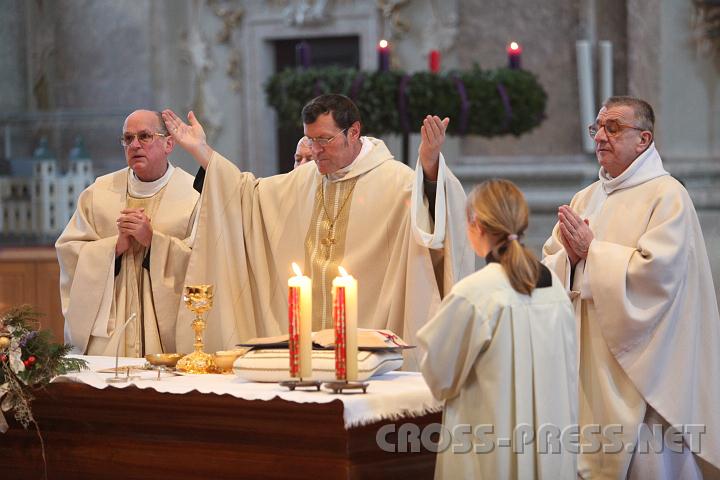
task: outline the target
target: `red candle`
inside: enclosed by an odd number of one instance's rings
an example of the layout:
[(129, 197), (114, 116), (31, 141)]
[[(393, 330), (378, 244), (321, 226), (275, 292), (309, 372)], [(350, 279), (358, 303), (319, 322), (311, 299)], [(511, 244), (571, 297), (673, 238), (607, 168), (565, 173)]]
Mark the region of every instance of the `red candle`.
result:
[(378, 71), (383, 72), (389, 71), (390, 67), (390, 46), (388, 42), (383, 39), (378, 44)]
[(299, 373), (300, 356), (299, 351), (299, 295), (300, 287), (291, 286), (289, 289), (289, 296), (288, 301), (289, 309), (288, 313), (289, 333), (289, 368), (291, 377), (297, 377)]
[(510, 69), (521, 69), (521, 58), (522, 48), (517, 42), (513, 41), (507, 46), (508, 60), (508, 65)]
[(336, 380), (347, 380), (347, 361), (346, 356), (347, 338), (346, 334), (345, 287), (336, 287), (334, 302), (334, 316), (335, 338), (335, 356)]
[(440, 69), (441, 58), (440, 51), (436, 50), (431, 50), (429, 54), (429, 68), (430, 72), (435, 73), (439, 73)]

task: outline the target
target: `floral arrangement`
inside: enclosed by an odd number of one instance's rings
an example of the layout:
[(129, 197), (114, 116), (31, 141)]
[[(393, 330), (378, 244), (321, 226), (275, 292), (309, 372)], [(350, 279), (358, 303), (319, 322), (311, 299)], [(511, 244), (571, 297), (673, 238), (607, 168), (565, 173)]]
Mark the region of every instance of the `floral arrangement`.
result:
[(33, 398), (32, 391), (47, 385), (55, 376), (87, 368), (87, 364), (84, 360), (66, 357), (72, 347), (68, 344), (57, 344), (52, 342), (52, 334), (48, 331), (40, 331), (38, 319), (40, 315), (26, 304), (12, 309), (0, 318), (0, 432), (5, 433), (9, 427), (2, 413), (13, 411), (15, 419), (26, 428), (32, 423), (37, 427), (30, 405)]

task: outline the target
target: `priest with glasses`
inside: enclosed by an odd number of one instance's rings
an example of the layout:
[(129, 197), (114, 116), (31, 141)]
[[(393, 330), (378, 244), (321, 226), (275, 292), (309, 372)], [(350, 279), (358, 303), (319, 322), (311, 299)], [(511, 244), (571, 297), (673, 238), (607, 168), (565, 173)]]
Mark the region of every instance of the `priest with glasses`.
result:
[[(209, 348), (222, 349), (252, 337), (277, 335), (287, 332), (287, 282), (292, 262), (297, 262), (312, 280), (313, 330), (333, 328), (331, 285), (341, 265), (358, 280), (358, 323), (360, 327), (390, 330), (414, 345), (416, 332), (431, 317), (454, 282), (473, 271), (473, 256), (462, 228), (465, 197), (461, 184), (448, 168), (440, 152), (449, 120), (427, 115), (422, 126), (417, 170), (396, 161), (382, 140), (362, 135), (362, 124), (357, 106), (344, 95), (326, 94), (311, 100), (302, 110), (304, 133), (314, 161), (302, 164), (289, 173), (261, 179), (240, 170), (207, 144), (203, 128), (191, 111), (188, 125), (168, 109), (162, 113), (172, 137), (206, 170), (196, 238), (188, 270), (188, 282), (209, 282), (215, 285), (215, 307), (209, 313), (205, 338)], [(187, 347), (191, 344), (190, 315), (181, 313), (178, 323), (178, 344)], [(406, 356), (406, 368), (417, 368), (419, 354), (411, 350)]]
[[(167, 161), (176, 144), (166, 129), (160, 113), (146, 110), (138, 110), (129, 115), (125, 121), (120, 139), (128, 167), (100, 177), (80, 194), (76, 211), (55, 244), (60, 266), (60, 286), (62, 309), (65, 320), (65, 341), (72, 344), (77, 353), (96, 355), (115, 355), (141, 357), (148, 353), (176, 352), (175, 328), (186, 269), (190, 254), (190, 238), (200, 194), (193, 188), (194, 177)], [(123, 331), (126, 319), (133, 319)]]
[[(654, 113), (648, 102), (632, 97), (612, 97), (605, 102), (589, 132), (595, 141), (600, 179), (575, 195), (570, 204), (559, 207), (558, 222), (544, 248), (544, 261), (564, 283), (573, 300), (579, 331), (579, 419), (583, 449), (578, 459), (578, 472), (581, 478), (639, 478), (670, 479), (717, 478), (720, 461), (720, 379), (720, 317), (704, 239), (693, 203), (684, 186), (666, 172), (654, 142)], [(647, 433), (654, 435), (654, 448), (632, 447), (639, 442), (647, 442)], [(667, 444), (675, 426), (680, 429), (673, 444)]]

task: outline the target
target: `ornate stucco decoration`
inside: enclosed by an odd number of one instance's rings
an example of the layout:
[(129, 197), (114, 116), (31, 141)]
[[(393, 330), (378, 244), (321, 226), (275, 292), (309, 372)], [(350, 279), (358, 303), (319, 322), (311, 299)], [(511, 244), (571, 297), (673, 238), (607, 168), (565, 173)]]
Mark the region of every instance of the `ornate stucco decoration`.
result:
[(329, 20), (330, 0), (300, 0), (298, 1), (289, 1), (283, 10), (282, 15), (285, 21), (288, 26), (303, 27), (309, 27), (325, 23)]
[(427, 52), (431, 50), (439, 50), (446, 54), (453, 46), (457, 38), (459, 27), (459, 18), (457, 0), (449, 1), (439, 4), (438, 0), (430, 0), (430, 4), (432, 11), (432, 15), (422, 32), (422, 51)]

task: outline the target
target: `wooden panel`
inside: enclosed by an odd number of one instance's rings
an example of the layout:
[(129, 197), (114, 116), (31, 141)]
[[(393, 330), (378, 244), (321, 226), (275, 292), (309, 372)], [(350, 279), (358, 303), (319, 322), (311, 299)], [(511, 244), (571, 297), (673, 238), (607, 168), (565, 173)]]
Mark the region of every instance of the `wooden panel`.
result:
[(40, 319), (42, 328), (51, 330), (57, 343), (63, 341), (63, 334), (64, 320), (62, 316), (59, 291), (59, 268), (54, 247), (35, 247), (17, 248), (5, 248), (0, 250), (0, 312), (22, 304), (30, 304), (42, 315)]
[[(220, 479), (252, 478), (263, 479), (363, 479), (405, 478), (415, 480), (432, 479), (436, 454), (425, 450), (415, 453), (387, 453), (378, 448), (375, 438), (378, 429), (389, 423), (413, 422), (421, 427), (441, 420), (441, 413), (393, 422), (380, 422), (350, 430), (344, 429), (343, 404), (339, 401), (326, 404), (296, 403), (278, 399), (267, 401), (241, 400), (228, 395), (202, 394), (195, 391), (185, 394), (166, 394), (137, 387), (97, 389), (81, 384), (64, 383), (51, 385), (39, 393), (33, 407), (45, 441), (49, 478), (125, 480), (154, 478), (191, 479), (205, 478)], [(12, 479), (41, 478), (42, 464), (38, 440), (33, 429), (26, 431), (11, 419), (11, 430), (0, 438), (0, 471)]]
[(52, 330), (56, 342), (63, 342), (64, 319), (61, 312), (61, 306), (59, 288), (59, 266), (56, 259), (37, 262), (35, 268), (36, 300), (35, 305), (38, 311), (44, 315), (41, 319), (42, 328)]
[(4, 311), (12, 307), (25, 303), (34, 304), (36, 300), (35, 267), (32, 262), (9, 262), (5, 263), (0, 263), (0, 311)]

